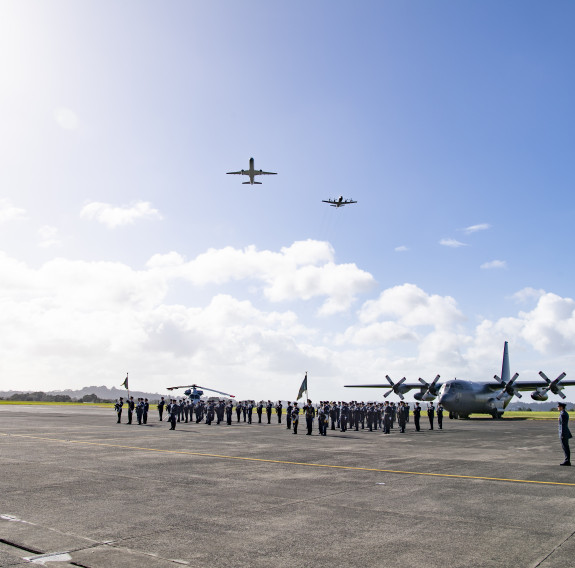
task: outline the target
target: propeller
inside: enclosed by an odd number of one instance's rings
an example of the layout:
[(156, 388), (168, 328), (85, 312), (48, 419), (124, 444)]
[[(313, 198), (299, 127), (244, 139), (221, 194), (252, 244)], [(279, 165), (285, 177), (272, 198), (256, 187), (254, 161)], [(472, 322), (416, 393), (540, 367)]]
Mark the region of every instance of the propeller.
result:
[(429, 395), (435, 397), (438, 395), (438, 389), (436, 386), (436, 384), (440, 377), (439, 373), (433, 380), (431, 384), (427, 383), (424, 379), (420, 378), (419, 377), (419, 381), (427, 388), (427, 391), (422, 395), (424, 396)]
[(383, 394), (384, 398), (387, 398), (392, 392), (396, 394), (400, 397), (401, 400), (405, 399), (404, 398), (400, 385), (405, 381), (406, 381), (406, 376), (401, 379), (396, 383), (395, 384), (387, 374), (386, 378), (389, 383), (390, 383), (391, 387), (391, 389), (385, 393)]
[(548, 386), (540, 392), (544, 394), (550, 391), (555, 395), (559, 395), (563, 400), (567, 397), (562, 393), (562, 388), (559, 384), (562, 379), (566, 376), (565, 371), (554, 380), (552, 381), (540, 370), (539, 375), (547, 382)]
[(520, 375), (516, 372), (507, 384), (498, 376), (494, 374), (494, 379), (501, 383), (503, 388), (500, 393), (496, 396), (497, 400), (501, 400), (501, 399), (506, 393), (512, 396), (517, 396), (518, 398), (522, 398), (522, 396), (517, 388), (513, 388), (513, 384)]

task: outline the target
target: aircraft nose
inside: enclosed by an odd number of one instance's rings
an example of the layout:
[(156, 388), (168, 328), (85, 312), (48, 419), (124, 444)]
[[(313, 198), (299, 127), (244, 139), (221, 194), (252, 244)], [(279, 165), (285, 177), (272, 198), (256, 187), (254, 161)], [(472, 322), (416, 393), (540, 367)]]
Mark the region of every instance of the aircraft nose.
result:
[(449, 394), (442, 394), (439, 398), (439, 403), (445, 406), (447, 402), (448, 405), (451, 402), (452, 398)]

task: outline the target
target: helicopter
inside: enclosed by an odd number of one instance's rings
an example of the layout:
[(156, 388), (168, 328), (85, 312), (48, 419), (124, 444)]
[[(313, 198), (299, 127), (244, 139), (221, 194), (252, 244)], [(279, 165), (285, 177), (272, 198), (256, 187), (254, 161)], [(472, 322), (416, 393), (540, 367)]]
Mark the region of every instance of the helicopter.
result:
[(194, 384), (190, 385), (185, 385), (181, 386), (167, 387), (167, 390), (174, 390), (182, 388), (188, 389), (183, 393), (189, 397), (191, 401), (195, 404), (196, 402), (200, 401), (200, 397), (204, 394), (204, 390), (217, 393), (231, 398), (235, 398), (235, 395), (233, 395), (212, 389), (211, 389)]

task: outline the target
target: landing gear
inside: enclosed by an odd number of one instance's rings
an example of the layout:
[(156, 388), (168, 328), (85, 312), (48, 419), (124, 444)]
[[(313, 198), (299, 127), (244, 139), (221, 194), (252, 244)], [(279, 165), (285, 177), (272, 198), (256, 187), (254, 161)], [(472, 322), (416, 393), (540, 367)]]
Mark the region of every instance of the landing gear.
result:
[(502, 419), (503, 413), (505, 412), (501, 411), (493, 410), (491, 413), (492, 418), (496, 420), (498, 419)]

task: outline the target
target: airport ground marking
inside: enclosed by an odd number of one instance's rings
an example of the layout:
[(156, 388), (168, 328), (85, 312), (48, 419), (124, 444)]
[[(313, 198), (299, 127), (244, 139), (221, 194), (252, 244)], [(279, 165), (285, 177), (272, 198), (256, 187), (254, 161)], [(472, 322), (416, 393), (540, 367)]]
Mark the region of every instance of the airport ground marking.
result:
[(501, 478), (481, 476), (471, 476), (459, 474), (450, 474), (427, 472), (421, 472), (352, 466), (313, 463), (238, 456), (233, 456), (195, 452), (184, 450), (175, 450), (155, 448), (150, 448), (81, 440), (51, 438), (21, 434), (14, 434), (0, 433), (1, 436), (34, 439), (53, 442), (116, 448), (161, 453), (209, 457), (221, 459), (247, 461), (251, 462), (270, 463), (310, 467), (372, 472), (447, 478), (518, 483), (544, 485), (575, 487), (575, 483), (548, 481)]

